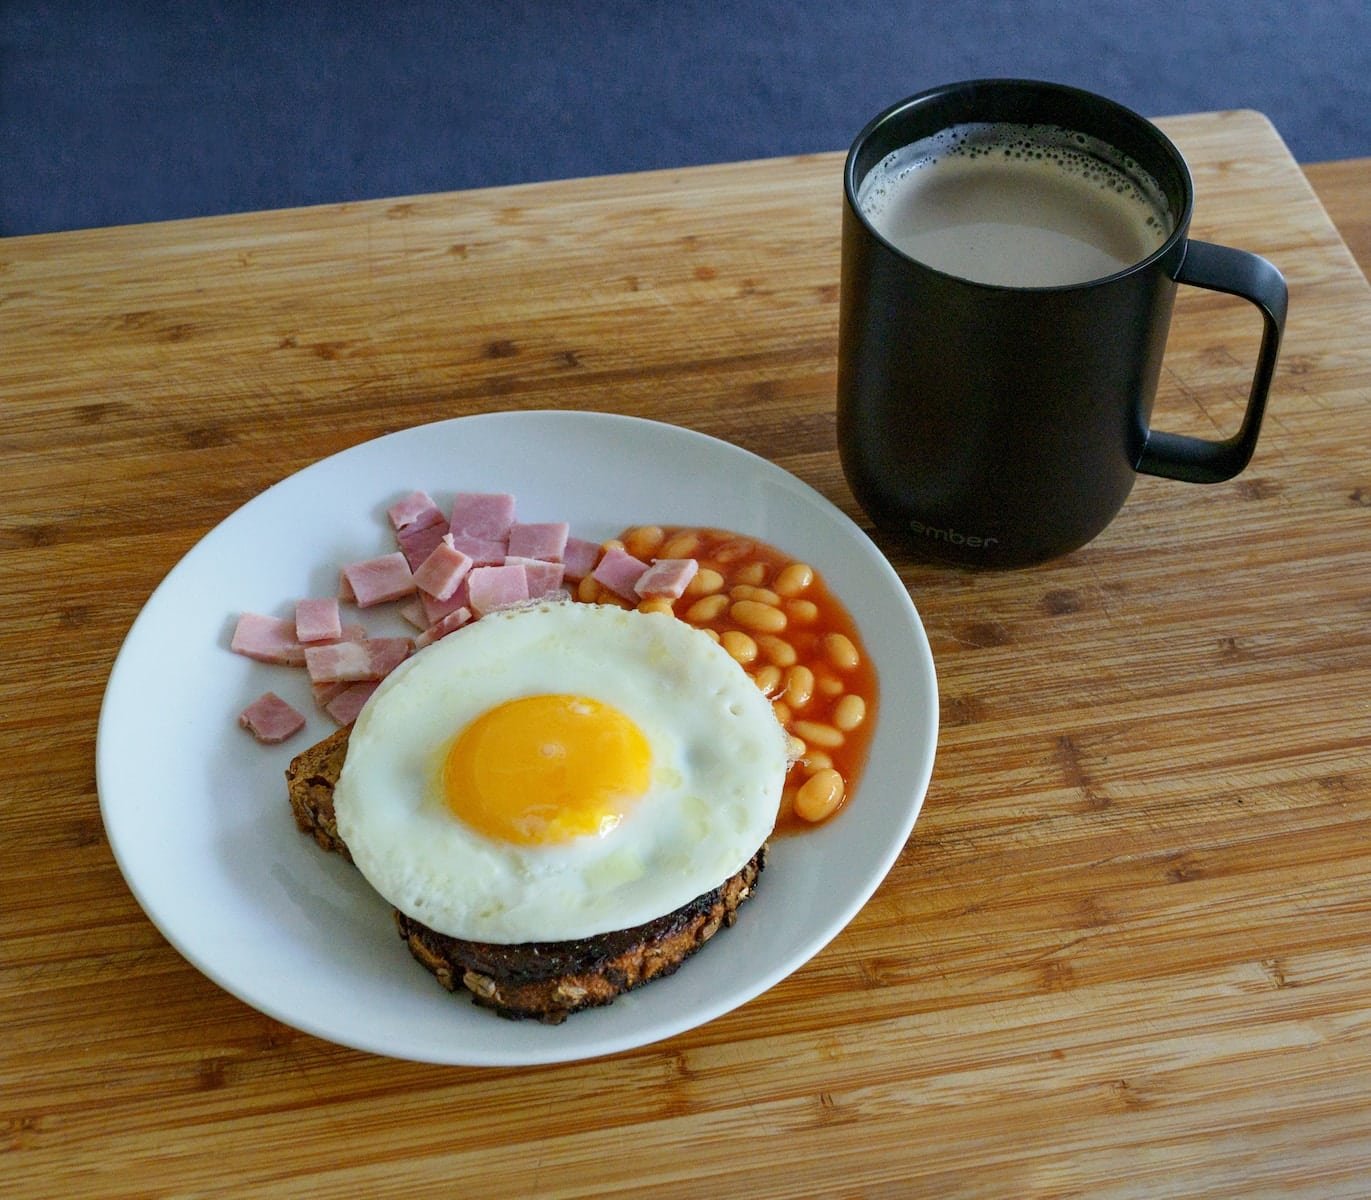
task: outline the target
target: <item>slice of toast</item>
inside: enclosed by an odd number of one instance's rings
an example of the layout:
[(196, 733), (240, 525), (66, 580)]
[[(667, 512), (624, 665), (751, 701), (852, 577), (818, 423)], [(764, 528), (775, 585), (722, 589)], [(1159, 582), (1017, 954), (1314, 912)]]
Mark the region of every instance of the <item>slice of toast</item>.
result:
[(351, 853), (337, 832), (333, 801), (333, 789), (340, 775), (345, 758), (351, 726), (339, 729), (325, 739), (305, 750), (292, 759), (286, 771), (288, 797), (297, 827), (311, 836), (322, 849), (338, 853), (351, 862)]
[[(765, 844), (740, 871), (716, 888), (668, 914), (638, 926), (574, 940), (503, 945), (464, 940), (436, 932), (396, 909), (396, 927), (415, 958), (449, 991), (466, 990), (477, 1004), (513, 1019), (533, 1018), (549, 1024), (561, 1023), (573, 1011), (610, 1003), (617, 995), (672, 973), (722, 927), (733, 926), (740, 905), (752, 894), (767, 857)], [(347, 754), (348, 728), (342, 728), (294, 758), (286, 771), (288, 796), (297, 826), (323, 848), (352, 860), (347, 847), (337, 833), (332, 793)]]

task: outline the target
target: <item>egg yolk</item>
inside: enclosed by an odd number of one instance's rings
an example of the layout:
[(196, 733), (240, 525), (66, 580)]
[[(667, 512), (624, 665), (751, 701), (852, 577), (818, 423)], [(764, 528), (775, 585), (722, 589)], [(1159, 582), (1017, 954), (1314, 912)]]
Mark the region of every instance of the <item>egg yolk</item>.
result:
[(489, 836), (523, 845), (554, 844), (611, 831), (649, 787), (652, 754), (645, 735), (626, 715), (610, 705), (578, 695), (537, 695), (509, 701), (487, 711), (465, 728), (453, 742), (444, 761), (443, 782), (446, 805), (455, 816)]

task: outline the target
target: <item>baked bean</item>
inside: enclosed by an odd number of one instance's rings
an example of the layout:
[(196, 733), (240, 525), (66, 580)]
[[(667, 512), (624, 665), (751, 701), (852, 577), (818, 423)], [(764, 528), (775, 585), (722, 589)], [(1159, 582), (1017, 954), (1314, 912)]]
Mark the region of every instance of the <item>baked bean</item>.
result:
[(719, 643), (721, 639), (719, 632), (713, 629), (705, 627), (701, 631), (716, 643)]
[(752, 600), (773, 606), (778, 606), (781, 598), (772, 590), (748, 584), (738, 584), (731, 588), (729, 594), (733, 600)]
[(671, 538), (662, 548), (660, 557), (673, 559), (682, 558), (694, 558), (699, 547), (701, 540), (699, 535), (694, 533), (684, 533)]
[(734, 602), (729, 609), (730, 616), (742, 627), (754, 631), (777, 633), (785, 629), (787, 622), (786, 616), (780, 609), (755, 600), (743, 599)]
[(845, 732), (855, 730), (866, 717), (866, 702), (861, 696), (854, 694), (847, 694), (839, 700), (833, 710), (832, 721), (837, 728)]
[(777, 700), (772, 703), (773, 711), (777, 720), (782, 726), (786, 726), (790, 723), (792, 715), (788, 706), (781, 700)]
[(826, 752), (810, 750), (805, 754), (801, 765), (806, 775), (811, 775), (819, 770), (832, 768), (833, 764), (832, 758)]
[(762, 655), (767, 661), (783, 668), (792, 666), (797, 662), (798, 656), (794, 647), (783, 639), (771, 634), (759, 633), (756, 637), (756, 643)]
[(752, 562), (739, 569), (734, 575), (734, 579), (738, 584), (757, 586), (762, 584), (766, 581), (768, 570), (766, 564), (759, 562)]
[(740, 631), (728, 630), (721, 634), (720, 643), (735, 661), (745, 666), (753, 662), (758, 654), (758, 644), (752, 637)]
[(751, 540), (742, 538), (734, 538), (723, 543), (714, 552), (713, 557), (717, 562), (727, 564), (739, 561), (753, 553), (755, 545)]
[(799, 624), (812, 624), (818, 619), (818, 609), (815, 603), (806, 599), (790, 599), (785, 602), (784, 609), (790, 619)]
[(794, 709), (802, 709), (812, 698), (815, 680), (813, 672), (809, 667), (797, 664), (789, 667), (785, 674), (785, 697), (788, 704)]
[(687, 585), (684, 594), (688, 596), (697, 596), (713, 594), (721, 590), (724, 584), (724, 578), (719, 572), (711, 568), (701, 567)]
[(701, 624), (718, 618), (727, 607), (729, 602), (727, 597), (721, 594), (707, 596), (694, 602), (686, 611), (686, 619), (692, 623)]
[(841, 695), (845, 690), (843, 682), (839, 679), (825, 672), (821, 675), (816, 675), (816, 688), (818, 692), (826, 697), (832, 698)]
[(630, 601), (605, 586), (600, 585), (597, 592), (596, 602), (603, 605), (613, 605), (625, 609), (636, 607)]
[(650, 613), (661, 613), (669, 615), (673, 614), (672, 602), (664, 596), (641, 600), (637, 607), (639, 612)]
[(855, 669), (859, 663), (859, 657), (855, 646), (847, 636), (841, 633), (831, 632), (823, 636), (822, 643), (824, 652), (829, 661), (840, 670), (849, 671)]
[(753, 676), (754, 683), (766, 694), (770, 695), (780, 687), (782, 676), (781, 669), (774, 665), (767, 665), (760, 668)]
[(810, 586), (814, 577), (813, 567), (801, 562), (794, 562), (783, 568), (773, 583), (774, 590), (783, 596), (790, 597), (796, 596)]
[(835, 812), (843, 800), (845, 788), (842, 776), (832, 768), (818, 770), (801, 785), (794, 798), (793, 809), (797, 815), (810, 822), (821, 821)]
[(659, 526), (643, 526), (630, 530), (624, 537), (625, 549), (634, 556), (646, 561), (657, 552), (664, 539), (664, 531)]
[(809, 744), (826, 749), (833, 749), (842, 746), (846, 738), (843, 732), (831, 725), (807, 720), (796, 720), (793, 725), (793, 732)]
[(787, 752), (789, 757), (793, 760), (798, 761), (806, 755), (807, 749), (803, 741), (790, 734), (787, 734)]
[(580, 602), (592, 603), (596, 600), (599, 588), (598, 582), (591, 576), (587, 575), (578, 582), (576, 590), (577, 598)]
[(602, 552), (607, 552), (613, 549), (626, 549), (625, 542), (621, 539), (617, 538), (613, 538), (601, 543)]

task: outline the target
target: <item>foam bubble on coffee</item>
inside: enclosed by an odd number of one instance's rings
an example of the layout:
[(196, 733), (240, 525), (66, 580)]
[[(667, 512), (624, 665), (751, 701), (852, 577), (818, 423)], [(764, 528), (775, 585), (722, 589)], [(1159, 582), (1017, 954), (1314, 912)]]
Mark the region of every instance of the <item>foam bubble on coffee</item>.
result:
[(895, 150), (867, 173), (860, 186), (857, 205), (876, 231), (905, 254), (939, 270), (975, 282), (1014, 287), (1070, 286), (1109, 276), (1147, 258), (1166, 240), (1175, 225), (1164, 195), (1150, 175), (1112, 147), (1086, 135), (1050, 125), (965, 124)]

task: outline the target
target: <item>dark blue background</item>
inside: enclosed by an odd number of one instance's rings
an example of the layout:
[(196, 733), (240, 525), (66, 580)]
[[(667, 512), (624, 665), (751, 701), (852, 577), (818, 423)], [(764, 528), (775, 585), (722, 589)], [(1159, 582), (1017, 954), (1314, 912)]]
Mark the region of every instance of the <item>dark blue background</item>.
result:
[(1239, 107), (1264, 111), (1302, 162), (1371, 154), (1371, 0), (987, 0), (971, 3), (924, 0), (716, 0), (480, 3), (41, 3), (0, 0), (0, 234), (15, 234), (845, 148), (867, 117), (902, 96), (951, 79), (1008, 74), (1054, 79), (1104, 92), (1149, 115)]

